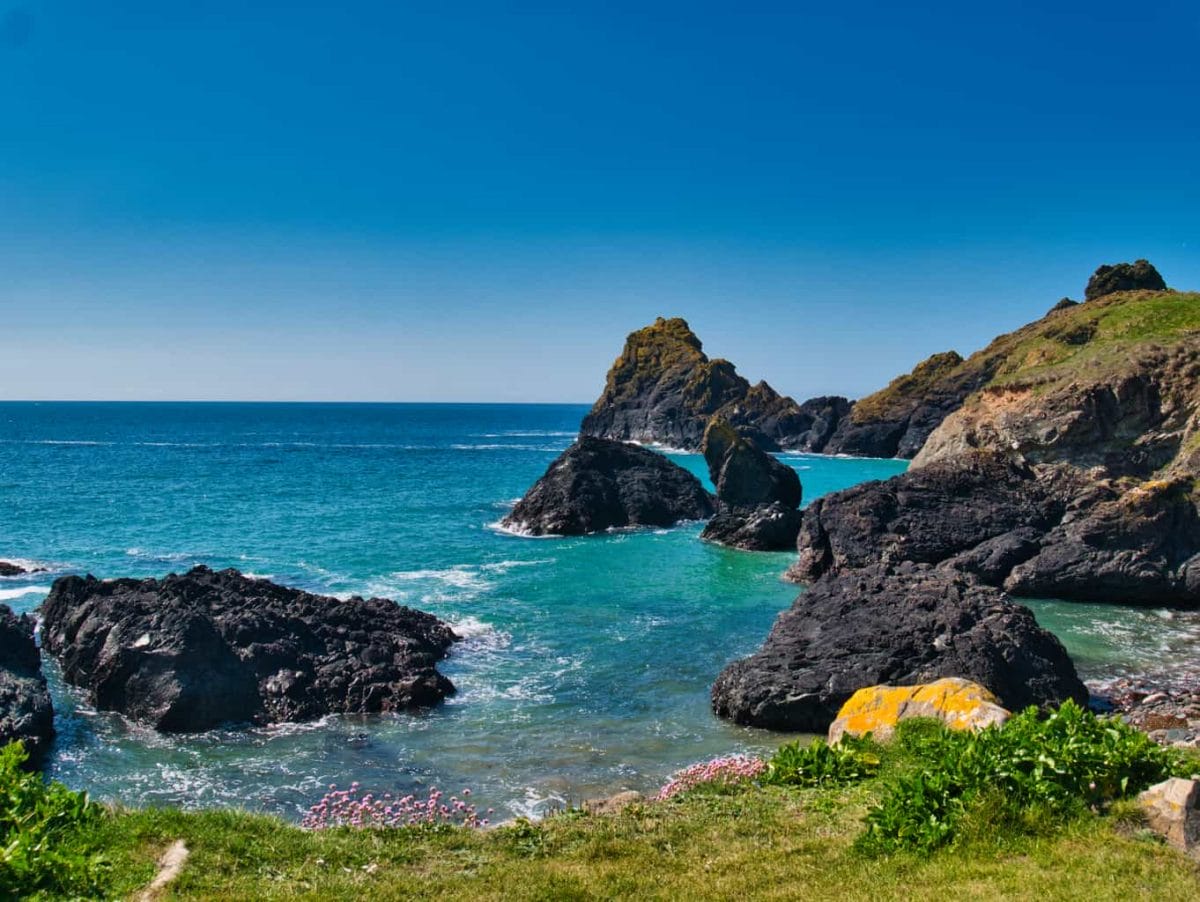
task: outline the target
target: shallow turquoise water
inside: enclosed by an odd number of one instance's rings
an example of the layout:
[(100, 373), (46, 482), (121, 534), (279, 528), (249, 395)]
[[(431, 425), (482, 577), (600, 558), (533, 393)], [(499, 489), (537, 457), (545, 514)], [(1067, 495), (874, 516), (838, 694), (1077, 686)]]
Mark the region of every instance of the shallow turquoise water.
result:
[[(724, 663), (755, 648), (796, 590), (778, 579), (791, 555), (734, 552), (698, 542), (699, 524), (574, 539), (522, 539), (502, 533), (493, 524), (572, 439), (585, 409), (579, 406), (134, 404), (0, 404), (0, 557), (45, 562), (53, 573), (0, 581), (0, 599), (23, 611), (36, 607), (55, 574), (90, 571), (100, 577), (162, 575), (201, 563), (230, 567), (322, 593), (383, 595), (430, 611), (454, 623), (465, 638), (442, 667), (461, 691), (448, 704), (425, 716), (332, 717), (315, 724), (166, 738), (93, 710), (49, 668), (61, 732), (48, 771), (68, 783), (126, 803), (239, 804), (295, 816), (330, 784), (356, 780), (376, 791), (472, 787), (476, 799), (505, 817), (625, 788), (653, 789), (679, 766), (721, 753), (769, 749), (786, 737), (729, 726), (709, 714), (708, 687)], [(1159, 653), (1163, 633), (1137, 618), (1155, 617), (1185, 637), (1195, 620), (1165, 621), (1158, 613), (1047, 603), (1039, 609), (1092, 675), (1113, 672)], [(786, 455), (804, 482), (806, 498), (904, 470), (902, 462)], [(704, 464), (692, 454), (674, 458), (700, 475)]]

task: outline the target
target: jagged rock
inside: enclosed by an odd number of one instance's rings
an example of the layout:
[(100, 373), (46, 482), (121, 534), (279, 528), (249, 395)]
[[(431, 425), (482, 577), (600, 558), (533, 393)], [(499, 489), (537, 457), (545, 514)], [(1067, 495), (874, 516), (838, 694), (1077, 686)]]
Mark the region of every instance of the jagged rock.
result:
[(682, 318), (659, 318), (651, 325), (628, 335), (623, 351), (609, 371), (603, 393), (583, 421), (581, 434), (614, 440), (653, 443), (689, 450), (699, 449), (708, 420), (717, 413), (752, 436), (763, 448), (819, 451), (850, 404), (844, 399), (816, 399), (803, 405), (777, 393), (764, 381), (752, 386), (728, 360), (707, 358), (701, 343)]
[(1050, 313), (1054, 313), (1074, 307), (1080, 303), (1068, 297), (1064, 297), (1051, 308)]
[(796, 471), (762, 451), (752, 440), (742, 435), (723, 419), (715, 416), (706, 429), (702, 448), (712, 481), (717, 489), (717, 512), (701, 534), (703, 539), (749, 550), (785, 550), (794, 546), (801, 519), (798, 508), (802, 498), (802, 487)]
[(0, 605), (0, 746), (20, 739), (28, 753), (30, 766), (38, 766), (48, 750), (55, 734), (52, 703), (41, 667), (41, 656), (34, 638), (34, 618), (28, 615), (17, 616), (7, 605)]
[(1156, 480), (1141, 484), (1110, 500), (1104, 500), (1069, 518), (1042, 537), (1037, 552), (1014, 564), (1003, 585), (1010, 592), (1018, 595), (1133, 604), (1194, 606), (1200, 603), (1200, 521), (1192, 495), (1195, 485), (1189, 480)]
[(842, 706), (828, 732), (828, 743), (833, 745), (847, 735), (858, 737), (870, 733), (876, 741), (887, 741), (894, 734), (896, 726), (903, 720), (917, 718), (936, 719), (952, 730), (976, 730), (1003, 724), (1011, 713), (999, 705), (994, 695), (977, 683), (949, 676), (929, 683), (910, 686), (879, 685), (860, 689)]
[(0, 560), (0, 577), (7, 577), (24, 575), (34, 573), (45, 572), (44, 568), (35, 568), (31, 570), (8, 561)]
[(957, 409), (964, 399), (986, 381), (987, 370), (964, 369), (963, 358), (953, 351), (934, 355), (916, 366), (911, 373), (898, 377), (885, 388), (856, 402), (848, 417), (843, 418), (824, 449), (826, 453), (879, 457), (912, 457), (918, 452), (928, 436), (948, 414)]
[(1193, 779), (1171, 778), (1147, 789), (1138, 796), (1138, 801), (1147, 818), (1147, 824), (1151, 830), (1164, 838), (1169, 845), (1200, 860), (1200, 781)]
[(1100, 266), (1090, 278), (1085, 289), (1085, 300), (1089, 301), (1112, 293), (1139, 290), (1164, 291), (1167, 287), (1165, 282), (1154, 266), (1144, 259), (1139, 259), (1132, 264), (1126, 263)]
[(712, 498), (697, 478), (662, 455), (632, 444), (584, 436), (559, 456), (501, 523), (508, 529), (527, 535), (578, 535), (631, 526), (670, 526), (680, 521), (704, 519), (712, 515), (714, 508)]
[(905, 563), (893, 566), (877, 564), (819, 580), (779, 617), (764, 644), (756, 653), (725, 668), (712, 688), (713, 711), (740, 724), (800, 732), (823, 732), (830, 726), (842, 705), (859, 689), (885, 683), (910, 685), (953, 675), (977, 682), (991, 691), (1004, 707), (1015, 710), (1031, 705), (1056, 705), (1069, 698), (1085, 703), (1088, 696), (1064, 648), (1053, 635), (1040, 628), (1029, 610), (1014, 603), (1001, 592), (948, 569)]
[(105, 581), (68, 575), (55, 581), (42, 607), (44, 648), (60, 661), (65, 679), (87, 689), (97, 708), (118, 712), (163, 731), (186, 732), (206, 730), (227, 722), (273, 723), (311, 720), (330, 713), (404, 711), (433, 706), (455, 689), (434, 667), (457, 638), (448, 625), (431, 615), (380, 598), (337, 600), (246, 577), (234, 570), (215, 572), (202, 566), (181, 575), (172, 574), (163, 579)]
[[(1008, 542), (1032, 541), (1059, 522), (1067, 505), (1031, 468), (1001, 454), (977, 454), (916, 469), (884, 481), (869, 482), (814, 500), (805, 512), (798, 540), (799, 559), (787, 573), (790, 580), (809, 583), (827, 573), (844, 571), (877, 562), (909, 561), (936, 564), (1011, 534)], [(975, 568), (964, 558), (963, 569), (979, 574), (988, 567), (988, 557), (1003, 550), (995, 545), (979, 550), (985, 559)], [(1020, 553), (1032, 556), (1038, 548), (1018, 545), (1015, 558), (1009, 550), (1005, 560), (1022, 560)]]

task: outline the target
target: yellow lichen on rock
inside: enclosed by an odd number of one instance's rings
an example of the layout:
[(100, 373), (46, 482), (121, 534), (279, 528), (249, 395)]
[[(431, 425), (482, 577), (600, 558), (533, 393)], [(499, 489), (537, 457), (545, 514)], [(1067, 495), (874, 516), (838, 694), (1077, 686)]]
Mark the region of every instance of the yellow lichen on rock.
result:
[(940, 720), (948, 727), (955, 730), (978, 729), (1003, 723), (1009, 718), (1009, 712), (999, 705), (995, 696), (980, 684), (959, 678), (943, 678), (930, 683), (911, 686), (878, 685), (858, 690), (842, 707), (828, 734), (830, 744), (836, 743), (845, 735), (860, 736), (870, 733), (879, 741), (890, 738), (900, 720), (912, 718), (931, 718)]

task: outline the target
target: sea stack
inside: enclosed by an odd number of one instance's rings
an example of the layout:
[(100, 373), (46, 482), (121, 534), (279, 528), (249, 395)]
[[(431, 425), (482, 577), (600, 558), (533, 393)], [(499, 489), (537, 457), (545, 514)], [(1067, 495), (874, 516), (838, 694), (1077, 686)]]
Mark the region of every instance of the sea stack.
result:
[(669, 527), (681, 521), (707, 519), (714, 511), (713, 499), (695, 476), (660, 454), (630, 443), (583, 436), (551, 464), (545, 473), (502, 521), (504, 528), (529, 536), (590, 534), (616, 528), (640, 526)]
[(7, 605), (0, 605), (0, 746), (18, 740), (22, 742), (29, 756), (29, 765), (37, 767), (47, 752), (55, 734), (52, 703), (41, 667), (41, 655), (34, 638), (35, 619), (29, 615), (17, 616)]
[(603, 392), (582, 422), (582, 435), (624, 441), (655, 443), (691, 451), (699, 451), (708, 422), (716, 414), (752, 438), (764, 449), (820, 451), (850, 408), (847, 399), (822, 397), (801, 405), (776, 391), (764, 381), (753, 385), (737, 373), (732, 362), (706, 357), (700, 340), (682, 318), (659, 318), (651, 325), (629, 334), (622, 352), (609, 371)]
[(717, 489), (717, 512), (704, 529), (701, 538), (721, 544), (748, 550), (786, 550), (794, 547), (802, 518), (798, 508), (802, 498), (802, 488), (797, 472), (762, 451), (753, 440), (741, 434), (722, 418), (716, 416), (707, 427), (701, 446), (713, 482)]

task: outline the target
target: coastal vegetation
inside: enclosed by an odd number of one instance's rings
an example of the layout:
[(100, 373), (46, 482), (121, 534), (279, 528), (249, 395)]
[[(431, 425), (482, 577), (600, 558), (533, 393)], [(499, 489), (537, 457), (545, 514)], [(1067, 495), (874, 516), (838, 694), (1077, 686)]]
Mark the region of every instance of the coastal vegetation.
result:
[(785, 745), (769, 760), (739, 756), (702, 763), (678, 775), (655, 800), (636, 801), (614, 815), (591, 815), (574, 806), (537, 823), (521, 819), (487, 830), (475, 814), (383, 828), (374, 820), (297, 827), (239, 810), (107, 809), (18, 768), (19, 746), (10, 746), (0, 757), (0, 792), (6, 801), (4, 843), (23, 852), (18, 866), (6, 857), (0, 879), (12, 894), (129, 896), (152, 880), (161, 851), (182, 839), (192, 855), (168, 892), (182, 898), (426, 898), (470, 899), (711, 898), (903, 898), (937, 892), (980, 899), (1052, 894), (1055, 898), (1194, 898), (1200, 887), (1200, 865), (1167, 848), (1143, 827), (1140, 808), (1128, 800), (1153, 782), (1200, 767), (1200, 759), (1158, 746), (1117, 719), (1100, 717), (1069, 703), (1047, 717), (1031, 709), (980, 733), (950, 731), (934, 720), (903, 720), (891, 741), (880, 745), (867, 738)]

